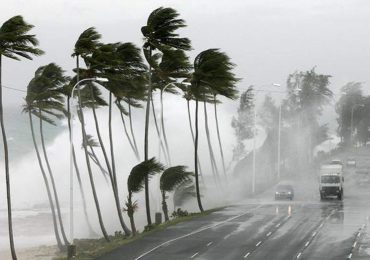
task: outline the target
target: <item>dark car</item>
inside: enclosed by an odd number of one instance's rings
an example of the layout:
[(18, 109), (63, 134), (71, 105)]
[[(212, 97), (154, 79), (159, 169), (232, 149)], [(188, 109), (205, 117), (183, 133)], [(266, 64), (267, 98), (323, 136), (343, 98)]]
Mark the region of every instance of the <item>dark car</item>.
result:
[(275, 198), (275, 200), (280, 199), (288, 199), (293, 200), (294, 196), (294, 190), (292, 186), (293, 185), (285, 184), (281, 184), (276, 187)]

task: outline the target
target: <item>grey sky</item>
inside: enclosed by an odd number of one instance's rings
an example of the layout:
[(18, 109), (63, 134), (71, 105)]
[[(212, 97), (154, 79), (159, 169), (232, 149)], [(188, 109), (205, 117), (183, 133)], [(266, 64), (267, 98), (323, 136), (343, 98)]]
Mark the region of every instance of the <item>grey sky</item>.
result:
[[(370, 0), (353, 0), (349, 1), (339, 0), (235, 0), (230, 1), (208, 0), (176, 0), (169, 1), (129, 0), (81, 0), (77, 1), (65, 0), (1, 0), (0, 24), (14, 15), (23, 15), (26, 21), (36, 26), (33, 31), (40, 41), (40, 47), (47, 53), (31, 62), (27, 61), (17, 62), (5, 60), (3, 68), (3, 85), (25, 89), (37, 67), (54, 61), (61, 66), (70, 74), (75, 62), (70, 56), (74, 43), (81, 32), (92, 25), (103, 35), (103, 42), (128, 41), (141, 45), (141, 27), (152, 10), (160, 6), (167, 6), (175, 8), (187, 22), (188, 26), (181, 34), (191, 39), (193, 46), (192, 57), (204, 49), (218, 47), (228, 53), (237, 65), (237, 74), (244, 80), (239, 84), (242, 89), (252, 84), (260, 86), (275, 82), (285, 85), (286, 76), (296, 70), (307, 70), (317, 65), (317, 72), (332, 74), (332, 88), (337, 89), (348, 81), (369, 82), (370, 54), (369, 42), (370, 34), (368, 27), (370, 23)], [(20, 103), (23, 95), (5, 90), (5, 102)]]

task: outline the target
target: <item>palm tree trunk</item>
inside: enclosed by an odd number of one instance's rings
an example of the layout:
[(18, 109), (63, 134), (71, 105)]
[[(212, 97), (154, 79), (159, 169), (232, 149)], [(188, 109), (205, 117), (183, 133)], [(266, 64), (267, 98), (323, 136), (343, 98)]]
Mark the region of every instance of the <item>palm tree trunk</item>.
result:
[(10, 183), (9, 163), (8, 152), (8, 147), (7, 142), (4, 122), (3, 115), (2, 92), (2, 56), (0, 53), (0, 120), (4, 151), (5, 169), (6, 182), (7, 202), (8, 227), (9, 237), (10, 247), (12, 258), (14, 260), (18, 259), (17, 258), (14, 243), (13, 233), (12, 218), (11, 196)]
[(206, 101), (203, 101), (204, 105), (204, 109), (205, 127), (207, 140), (209, 151), (211, 163), (213, 175), (214, 175), (216, 183), (219, 181), (219, 174), (218, 169), (216, 164), (212, 146), (211, 143), (209, 131), (208, 121), (208, 117), (206, 105)]
[(140, 156), (137, 145), (136, 140), (133, 129), (132, 118), (131, 108), (131, 104), (129, 103), (128, 102), (129, 112), (128, 117), (129, 115), (130, 129), (132, 138), (134, 146), (135, 146), (135, 149), (139, 159), (138, 159), (140, 162)]
[(168, 207), (166, 201), (165, 191), (162, 191), (162, 209), (165, 217), (165, 221), (169, 221), (168, 211)]
[(51, 187), (54, 195), (56, 208), (60, 227), (61, 232), (63, 240), (66, 245), (69, 245), (69, 243), (65, 233), (60, 207), (58, 194), (57, 191), (53, 174), (50, 165), (46, 151), (44, 138), (43, 131), (43, 126), (41, 117), (42, 113), (40, 108), (39, 107), (40, 123), (40, 132), (42, 148), (44, 157), (49, 174), (50, 179), (51, 183)]
[[(148, 93), (146, 108), (145, 123), (144, 145), (144, 161), (148, 161), (148, 142), (149, 126), (150, 106), (151, 96), (152, 92), (151, 71), (151, 66), (149, 63)], [(149, 191), (149, 182), (148, 177), (145, 177), (145, 199), (146, 207), (147, 223), (149, 226), (152, 225), (150, 210)], [(152, 55), (152, 51), (150, 46), (149, 49), (149, 57), (153, 56)]]
[(131, 138), (128, 132), (127, 128), (122, 111), (120, 111), (121, 120), (123, 125), (125, 134), (129, 142), (130, 146), (134, 153), (137, 160), (138, 161), (140, 161), (139, 154), (138, 156), (138, 151), (137, 151), (133, 142), (131, 139)]
[(200, 192), (199, 187), (198, 168), (198, 126), (198, 100), (196, 97), (195, 103), (196, 101), (195, 116), (195, 131), (194, 154), (194, 158), (195, 164), (194, 162), (195, 172), (196, 191), (198, 206), (201, 212), (203, 212), (203, 208), (202, 206)]
[(226, 172), (225, 161), (224, 157), (223, 148), (222, 146), (220, 134), (218, 120), (217, 110), (216, 99), (216, 95), (214, 95), (214, 112), (215, 116), (216, 126), (217, 133), (219, 146), (222, 160), (223, 173), (224, 173), (225, 178), (227, 178)]
[[(76, 156), (73, 144), (72, 146), (72, 155), (73, 159), (74, 167), (76, 171), (76, 174), (80, 190), (83, 206), (84, 215), (87, 223), (90, 234), (95, 234), (92, 227), (88, 216), (87, 209), (86, 200), (83, 186), (82, 184), (80, 172), (78, 166), (76, 159)], [(70, 102), (70, 96), (68, 96), (67, 99), (67, 105), (68, 121), (69, 137), (71, 141), (71, 121)]]
[(116, 172), (115, 164), (114, 149), (113, 143), (112, 128), (112, 122), (111, 124), (112, 118), (112, 93), (110, 90), (109, 97), (109, 138), (110, 142), (111, 158), (112, 172), (115, 186), (114, 189), (116, 206), (120, 222), (121, 225), (126, 235), (130, 235), (130, 231), (124, 222), (121, 209), (121, 204), (120, 204), (118, 188)]
[[(82, 109), (81, 97), (80, 93), (80, 89), (78, 88), (79, 109), (80, 113), (80, 118), (82, 134), (83, 141), (84, 145), (83, 145), (85, 156), (90, 182), (90, 183), (92, 190), (95, 204), (98, 216), (100, 227), (104, 237), (107, 241), (110, 241), (104, 225), (100, 209), (99, 201), (97, 195), (95, 187), (95, 185), (92, 173), (90, 162), (86, 144), (87, 138), (85, 127), (84, 116)], [(78, 73), (79, 65), (79, 57), (77, 54), (77, 79), (79, 79), (79, 71)]]
[(164, 117), (163, 100), (163, 92), (161, 89), (160, 95), (161, 111), (161, 119), (162, 131), (165, 144), (166, 149), (168, 156), (169, 166), (171, 166), (171, 160), (169, 148), (166, 133), (164, 123)]
[(157, 121), (154, 105), (153, 98), (151, 95), (151, 103), (153, 115), (154, 120), (155, 124), (155, 126), (158, 138), (160, 144), (160, 148), (162, 149), (164, 155), (165, 161), (166, 159), (166, 164), (169, 164), (170, 162), (169, 155), (163, 144), (161, 137), (161, 133), (160, 133)]
[(132, 192), (129, 192), (128, 199), (127, 211), (130, 221), (131, 228), (132, 232), (132, 235), (135, 236), (137, 232), (136, 231), (135, 223), (134, 218), (134, 206), (132, 202)]
[(57, 243), (58, 247), (61, 251), (65, 248), (64, 247), (60, 238), (59, 233), (54, 205), (47, 177), (44, 169), (42, 163), (41, 159), (37, 145), (35, 137), (33, 124), (32, 119), (31, 111), (28, 112), (29, 116), (30, 124), (32, 136), (32, 138), (36, 153), (38, 161), (47, 192), (48, 199), (49, 201), (49, 205), (51, 209), (52, 213), (53, 225)]
[[(194, 134), (193, 128), (192, 127), (192, 123), (190, 109), (190, 102), (187, 98), (187, 105), (188, 117), (190, 129), (193, 142), (193, 144), (195, 143)], [(199, 158), (199, 155), (198, 157), (198, 161), (199, 173), (203, 183), (204, 185), (204, 182), (201, 166)]]
[(98, 167), (102, 173), (103, 176), (107, 183), (109, 183), (109, 181), (107, 177), (107, 174), (109, 177), (109, 174), (103, 167), (98, 157), (95, 152), (93, 147), (90, 144), (88, 145), (90, 150), (89, 155), (91, 159)]

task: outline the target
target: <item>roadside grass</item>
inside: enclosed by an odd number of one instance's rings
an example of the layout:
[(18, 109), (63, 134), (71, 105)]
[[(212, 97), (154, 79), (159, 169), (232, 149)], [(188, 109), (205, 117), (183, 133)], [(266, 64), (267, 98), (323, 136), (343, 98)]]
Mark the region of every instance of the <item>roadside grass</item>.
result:
[[(138, 233), (133, 238), (132, 236), (128, 237), (118, 233), (114, 236), (110, 236), (110, 242), (107, 242), (104, 238), (94, 239), (76, 239), (75, 244), (77, 248), (77, 256), (73, 259), (84, 260), (89, 260), (101, 256), (114, 250), (124, 245), (140, 239), (150, 234), (163, 230), (168, 227), (197, 218), (201, 217), (206, 216), (212, 213), (220, 210), (225, 207), (211, 209), (200, 213), (189, 213), (189, 215), (177, 217), (161, 224), (152, 226), (150, 230)], [(54, 259), (57, 260), (62, 260), (66, 259), (66, 252), (59, 253)]]

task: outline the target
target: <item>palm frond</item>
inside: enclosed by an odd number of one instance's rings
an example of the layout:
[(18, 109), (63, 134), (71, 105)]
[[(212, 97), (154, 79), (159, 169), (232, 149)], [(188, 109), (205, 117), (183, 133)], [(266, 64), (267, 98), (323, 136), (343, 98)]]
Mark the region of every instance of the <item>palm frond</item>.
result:
[(145, 178), (149, 178), (154, 175), (162, 171), (163, 170), (163, 166), (161, 163), (157, 162), (155, 158), (154, 157), (146, 161), (144, 161), (133, 167), (128, 178), (127, 184), (129, 192), (135, 193), (139, 192), (144, 188), (144, 184)]
[(163, 172), (160, 178), (160, 188), (162, 191), (169, 192), (173, 191), (175, 188), (185, 182), (190, 180), (191, 176), (193, 176), (193, 172), (187, 172), (186, 170), (186, 166), (175, 166), (167, 169)]

